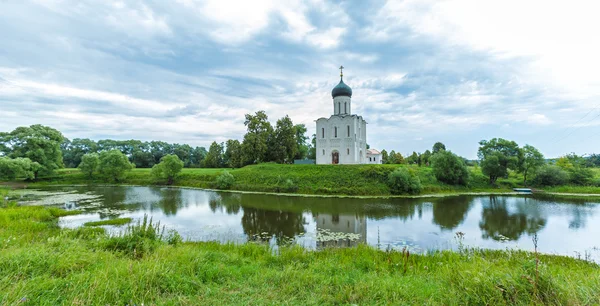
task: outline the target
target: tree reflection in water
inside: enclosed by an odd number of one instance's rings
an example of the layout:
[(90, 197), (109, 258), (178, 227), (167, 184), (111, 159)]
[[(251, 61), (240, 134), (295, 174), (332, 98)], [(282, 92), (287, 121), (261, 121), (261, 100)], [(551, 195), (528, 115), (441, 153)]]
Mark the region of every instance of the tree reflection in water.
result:
[[(506, 239), (515, 240), (519, 239), (522, 234), (525, 233), (532, 235), (542, 229), (546, 224), (546, 219), (542, 217), (540, 213), (532, 210), (536, 210), (539, 205), (531, 206), (527, 207), (527, 198), (519, 198), (497, 197), (491, 196), (487, 202), (482, 203), (483, 207), (481, 220), (479, 226), (482, 231), (482, 237), (486, 239), (490, 238), (497, 241)], [(517, 212), (509, 212), (507, 205), (509, 199), (518, 203), (515, 207)]]
[(176, 188), (152, 188), (151, 190), (153, 194), (157, 196), (159, 199), (155, 204), (160, 208), (165, 215), (169, 216), (173, 216), (177, 214), (177, 210), (184, 207), (184, 203), (182, 195), (182, 189)]
[(214, 214), (218, 210), (222, 212), (226, 212), (228, 215), (234, 215), (239, 213), (242, 206), (242, 199), (241, 194), (231, 193), (212, 193), (209, 198), (209, 207)]
[(463, 222), (472, 206), (474, 198), (465, 196), (453, 196), (451, 197), (446, 197), (435, 200), (433, 204), (433, 222), (438, 225), (439, 225), (442, 230), (452, 230), (458, 227)]
[(304, 227), (307, 223), (302, 214), (298, 213), (275, 210), (267, 210), (245, 207), (243, 210), (243, 216), (241, 221), (243, 229), (249, 240), (268, 241), (272, 236), (276, 236), (278, 245), (306, 231)]

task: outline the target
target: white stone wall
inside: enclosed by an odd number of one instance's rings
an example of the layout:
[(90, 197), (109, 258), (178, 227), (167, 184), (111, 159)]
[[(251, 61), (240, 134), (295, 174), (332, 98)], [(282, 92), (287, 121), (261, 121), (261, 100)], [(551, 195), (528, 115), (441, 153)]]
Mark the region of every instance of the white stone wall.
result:
[(334, 115), (329, 118), (319, 118), (316, 123), (317, 127), (316, 132), (317, 139), (316, 146), (316, 164), (332, 164), (332, 153), (336, 151), (339, 153), (339, 164), (362, 164), (366, 162), (366, 122), (362, 117), (354, 115)]
[(334, 115), (348, 115), (352, 114), (351, 109), (351, 98), (346, 96), (339, 96), (333, 99), (334, 112)]
[(382, 155), (380, 154), (367, 154), (366, 159), (366, 163), (371, 164), (382, 164)]

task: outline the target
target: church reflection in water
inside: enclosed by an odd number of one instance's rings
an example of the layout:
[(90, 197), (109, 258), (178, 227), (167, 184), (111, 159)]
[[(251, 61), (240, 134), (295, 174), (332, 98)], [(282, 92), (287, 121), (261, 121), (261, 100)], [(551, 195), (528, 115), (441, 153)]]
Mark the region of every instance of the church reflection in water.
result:
[(316, 245), (318, 249), (329, 247), (348, 247), (355, 246), (362, 243), (366, 243), (367, 225), (366, 219), (364, 215), (361, 216), (357, 214), (327, 214), (322, 213), (313, 215), (316, 222), (317, 232)]

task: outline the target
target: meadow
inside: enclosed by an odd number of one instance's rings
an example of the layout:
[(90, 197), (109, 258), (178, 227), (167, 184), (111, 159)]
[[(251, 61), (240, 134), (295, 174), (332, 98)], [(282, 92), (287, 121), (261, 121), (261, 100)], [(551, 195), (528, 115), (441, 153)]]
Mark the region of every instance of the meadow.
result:
[[(387, 181), (388, 174), (400, 167), (407, 167), (417, 174), (423, 186), (422, 195), (438, 194), (511, 192), (514, 187), (523, 187), (523, 177), (520, 173), (511, 172), (508, 177), (499, 179), (495, 185), (490, 185), (486, 176), (482, 174), (479, 167), (469, 167), (470, 175), (469, 181), (467, 186), (448, 185), (437, 181), (430, 167), (422, 167), (401, 165), (287, 165), (268, 163), (233, 169), (185, 168), (175, 180), (175, 186), (218, 189), (214, 180), (226, 170), (235, 177), (235, 182), (231, 189), (242, 191), (330, 195), (377, 196), (391, 196)], [(87, 177), (77, 169), (61, 169), (55, 176), (44, 178), (32, 185), (106, 184), (106, 181), (98, 177), (92, 178)], [(133, 169), (120, 184), (139, 185), (159, 185), (167, 183), (151, 177), (150, 169)], [(600, 194), (600, 187), (560, 186), (561, 187), (541, 188), (542, 190), (558, 192)], [(597, 179), (600, 179), (600, 169), (594, 169)], [(292, 187), (286, 184), (287, 179), (292, 182)]]
[(0, 305), (137, 305), (170, 304), (197, 305), (201, 304), (306, 305), (341, 304), (402, 304), (555, 305), (591, 305), (600, 303), (600, 268), (597, 264), (578, 259), (511, 250), (501, 251), (477, 250), (461, 246), (457, 252), (437, 251), (420, 256), (404, 251), (385, 251), (362, 245), (354, 248), (331, 248), (318, 251), (310, 251), (294, 245), (282, 246), (275, 250), (261, 243), (221, 244), (214, 242), (183, 242), (176, 233), (163, 233), (159, 226), (146, 222), (130, 225), (129, 230), (119, 236), (107, 236), (101, 227), (84, 227), (73, 229), (60, 229), (57, 224), (58, 217), (76, 212), (44, 207), (17, 207), (10, 205), (0, 209)]

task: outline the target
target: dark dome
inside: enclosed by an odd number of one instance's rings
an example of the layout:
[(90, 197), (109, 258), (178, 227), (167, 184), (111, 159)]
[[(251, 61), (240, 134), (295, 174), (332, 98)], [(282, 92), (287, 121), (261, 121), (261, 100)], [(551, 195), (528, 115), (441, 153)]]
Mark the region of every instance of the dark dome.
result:
[(344, 83), (342, 79), (341, 79), (339, 84), (334, 87), (332, 91), (332, 97), (334, 98), (338, 96), (346, 96), (351, 97), (352, 95), (352, 90), (349, 86)]

